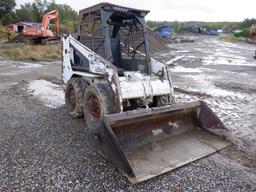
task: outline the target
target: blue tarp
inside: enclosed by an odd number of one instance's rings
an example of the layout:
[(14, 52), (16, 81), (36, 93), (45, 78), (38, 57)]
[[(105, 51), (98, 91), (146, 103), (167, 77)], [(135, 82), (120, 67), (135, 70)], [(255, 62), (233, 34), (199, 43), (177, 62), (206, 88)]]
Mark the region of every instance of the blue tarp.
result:
[(169, 26), (163, 26), (156, 28), (154, 31), (156, 35), (163, 38), (167, 38), (171, 37), (172, 31), (171, 27)]

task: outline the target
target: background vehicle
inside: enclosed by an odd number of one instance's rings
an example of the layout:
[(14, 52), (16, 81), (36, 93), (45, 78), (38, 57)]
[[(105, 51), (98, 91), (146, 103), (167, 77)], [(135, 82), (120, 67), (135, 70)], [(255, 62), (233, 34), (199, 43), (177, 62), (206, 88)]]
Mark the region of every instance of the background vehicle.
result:
[(70, 36), (64, 36), (63, 41), (63, 80), (66, 85), (65, 94), (66, 106), (70, 115), (75, 118), (84, 116), (87, 126), (92, 132), (97, 134), (101, 151), (103, 155), (110, 159), (133, 183), (137, 183), (171, 170), (212, 153), (229, 145), (227, 141), (221, 137), (225, 135), (227, 130), (220, 120), (205, 103), (200, 101), (189, 103), (175, 103), (172, 83), (169, 70), (167, 66), (150, 57), (147, 31), (144, 18), (149, 11), (123, 7), (107, 3), (101, 3), (80, 11), (77, 40)]
[[(23, 30), (23, 34), (26, 43), (35, 44), (44, 44), (55, 43), (59, 41), (60, 40), (59, 33), (59, 15), (57, 11), (55, 10), (44, 14), (42, 19), (41, 28), (39, 29), (27, 29)], [(55, 31), (54, 32), (50, 30), (50, 21), (54, 20), (54, 27)]]

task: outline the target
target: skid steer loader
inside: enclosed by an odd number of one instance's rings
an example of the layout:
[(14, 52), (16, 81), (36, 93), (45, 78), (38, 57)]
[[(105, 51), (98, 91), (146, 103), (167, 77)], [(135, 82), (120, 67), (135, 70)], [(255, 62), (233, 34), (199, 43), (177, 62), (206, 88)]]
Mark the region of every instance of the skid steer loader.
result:
[(137, 183), (159, 175), (217, 151), (229, 145), (223, 135), (227, 129), (220, 120), (204, 102), (200, 101), (188, 103), (175, 103), (172, 83), (169, 70), (166, 65), (161, 63), (150, 57), (147, 32), (144, 18), (149, 11), (124, 7), (107, 3), (101, 3), (79, 11), (78, 37), (74, 38), (69, 35), (63, 36), (63, 80), (66, 85), (65, 92), (66, 106), (70, 115), (75, 118), (84, 116), (88, 128), (98, 136), (99, 147), (103, 155), (109, 159), (113, 164), (125, 174), (132, 183)]

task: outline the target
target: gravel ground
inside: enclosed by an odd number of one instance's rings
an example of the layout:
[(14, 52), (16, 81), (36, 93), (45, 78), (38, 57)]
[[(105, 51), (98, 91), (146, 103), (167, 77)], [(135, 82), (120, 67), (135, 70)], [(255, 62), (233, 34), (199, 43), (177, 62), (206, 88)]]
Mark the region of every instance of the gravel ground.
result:
[[(219, 152), (170, 172), (137, 185), (131, 185), (123, 175), (107, 160), (102, 157), (98, 151), (95, 136), (88, 131), (82, 119), (72, 119), (66, 112), (64, 106), (54, 107), (47, 105), (37, 97), (28, 92), (28, 87), (33, 80), (46, 80), (58, 85), (61, 84), (60, 62), (26, 64), (22, 62), (7, 61), (0, 59), (0, 142), (0, 184), (0, 191), (256, 191), (256, 162), (255, 154), (252, 149), (255, 135), (255, 127), (253, 127), (252, 116), (245, 117), (244, 121), (251, 121), (244, 125), (245, 133), (234, 124), (238, 122), (242, 124), (237, 116), (236, 122), (231, 121), (234, 109), (230, 109), (226, 119), (223, 114), (223, 107), (219, 107), (215, 110), (227, 124), (230, 120), (234, 126), (233, 130), (237, 138), (248, 141), (248, 150), (244, 150), (243, 145), (233, 145)], [(186, 84), (185, 78), (192, 79), (199, 74), (178, 72), (173, 71), (173, 81), (180, 90), (191, 88), (189, 93), (177, 92), (177, 100), (204, 98), (212, 106), (222, 106), (222, 101), (227, 104), (236, 104), (240, 108), (245, 107), (247, 99), (240, 107), (241, 98), (237, 104), (236, 99), (225, 99), (217, 103), (219, 96), (213, 96), (207, 91), (196, 89), (196, 85)], [(252, 93), (249, 93), (247, 105), (250, 106), (254, 102)], [(202, 74), (209, 75), (206, 71), (193, 64), (193, 68), (198, 68), (203, 71)], [(251, 91), (255, 88), (253, 82), (247, 90)], [(212, 73), (222, 77), (226, 78), (226, 74)], [(193, 44), (188, 45), (184, 44), (184, 47), (193, 48)], [(174, 47), (178, 50), (182, 50), (182, 45), (175, 45), (180, 47)], [(252, 135), (251, 138), (246, 134), (249, 130)], [(247, 115), (246, 110), (242, 110), (243, 116)], [(174, 64), (184, 63), (184, 59)], [(215, 86), (214, 81), (206, 81)], [(185, 53), (176, 53), (176, 55), (185, 55)], [(208, 41), (216, 42), (215, 38)], [(238, 85), (229, 83), (228, 85)], [(232, 126), (228, 125), (231, 130)]]

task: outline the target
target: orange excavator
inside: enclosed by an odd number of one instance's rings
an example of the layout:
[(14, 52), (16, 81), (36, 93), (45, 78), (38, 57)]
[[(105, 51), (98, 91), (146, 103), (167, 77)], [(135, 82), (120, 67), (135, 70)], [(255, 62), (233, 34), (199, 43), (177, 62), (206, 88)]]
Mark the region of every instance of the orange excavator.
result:
[[(53, 10), (53, 11), (45, 13), (43, 16), (41, 26), (41, 28), (37, 29), (34, 28), (28, 29), (23, 30), (23, 34), (25, 41), (25, 43), (30, 44), (49, 44), (59, 42), (60, 38), (59, 33), (59, 14), (57, 10)], [(50, 22), (53, 21), (54, 23), (54, 33), (50, 28)]]

